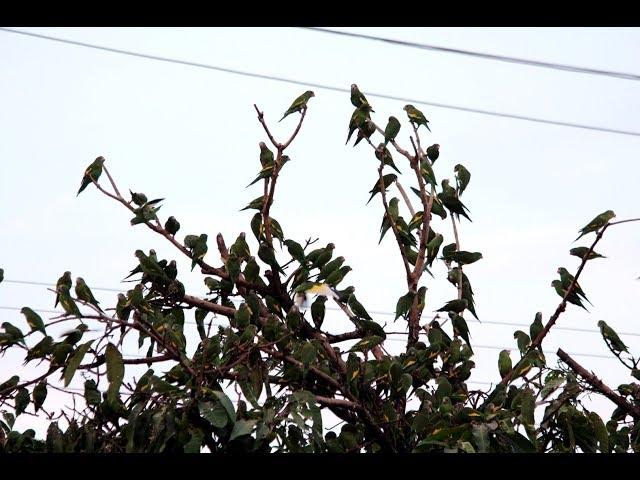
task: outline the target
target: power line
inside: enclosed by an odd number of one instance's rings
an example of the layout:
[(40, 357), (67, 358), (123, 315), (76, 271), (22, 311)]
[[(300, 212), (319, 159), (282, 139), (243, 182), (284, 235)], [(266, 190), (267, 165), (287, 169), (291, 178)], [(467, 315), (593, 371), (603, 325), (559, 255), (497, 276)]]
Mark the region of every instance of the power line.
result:
[[(207, 69), (227, 73), (315, 88), (344, 93), (349, 93), (351, 89), (312, 82), (292, 79), (273, 75), (262, 74), (213, 65), (148, 54), (102, 46), (45, 35), (8, 28), (0, 27), (1, 31), (78, 46), (135, 57)], [(475, 108), (429, 101), (367, 91), (366, 94), (371, 97), (407, 102), (417, 104), (478, 114), (559, 126), (570, 127), (602, 132), (633, 136), (640, 136), (640, 132), (561, 121)]]
[(533, 60), (468, 50), (459, 49), (430, 44), (419, 43), (363, 34), (316, 27), (296, 27), (302, 29), (306, 29), (325, 33), (381, 42), (408, 47), (441, 52), (465, 55), (485, 59), (527, 65), (537, 67), (553, 69), (576, 73), (606, 76), (621, 79), (640, 81), (640, 75), (632, 73), (614, 71), (597, 69), (586, 67)]

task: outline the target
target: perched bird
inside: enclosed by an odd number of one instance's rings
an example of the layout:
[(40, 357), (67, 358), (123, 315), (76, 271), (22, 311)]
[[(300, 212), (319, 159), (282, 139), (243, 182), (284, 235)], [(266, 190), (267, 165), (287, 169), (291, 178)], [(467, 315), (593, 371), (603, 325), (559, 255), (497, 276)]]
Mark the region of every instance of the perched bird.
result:
[(457, 164), (454, 168), (454, 171), (456, 175), (456, 179), (458, 187), (458, 195), (461, 195), (464, 191), (469, 183), (471, 175), (469, 171), (461, 164)]
[(104, 157), (99, 156), (87, 167), (82, 178), (81, 185), (78, 191), (77, 196), (93, 181), (97, 181), (101, 174), (103, 169), (103, 165), (105, 161)]
[(469, 331), (468, 326), (464, 318), (460, 315), (454, 312), (449, 312), (449, 316), (452, 322), (454, 334), (462, 337), (471, 349), (471, 345), (469, 335)]
[(468, 303), (466, 299), (455, 299), (450, 301), (449, 301), (442, 307), (435, 311), (440, 312), (454, 312), (459, 314), (463, 312), (467, 307)]
[(331, 260), (322, 267), (319, 274), (317, 278), (318, 281), (324, 280), (326, 278), (335, 271), (341, 267), (345, 260), (344, 256), (340, 256), (335, 259)]
[(96, 300), (86, 282), (80, 276), (76, 280), (75, 292), (78, 299), (83, 301), (89, 303), (97, 308), (100, 312), (104, 311), (99, 307), (99, 302)]
[(32, 360), (45, 357), (53, 352), (53, 338), (50, 336), (45, 336), (43, 339), (31, 348), (29, 350), (25, 358), (24, 365), (25, 365)]
[(355, 315), (359, 318), (368, 320), (372, 320), (372, 319), (366, 310), (362, 305), (357, 299), (353, 293), (349, 295), (347, 303), (354, 315)]
[[(586, 256), (590, 249), (587, 247), (576, 247), (569, 250), (570, 255), (575, 256), (582, 259)], [(599, 258), (607, 258), (607, 257), (597, 253), (592, 250), (587, 259), (588, 260)]]
[(586, 226), (579, 230), (580, 234), (574, 241), (576, 241), (586, 234), (597, 231), (605, 225), (612, 219), (616, 216), (612, 210), (608, 210), (598, 215), (586, 225)]
[(359, 89), (356, 84), (352, 84), (350, 88), (351, 92), (350, 98), (352, 105), (359, 109), (361, 109), (365, 111), (369, 111), (373, 112), (369, 103), (366, 98)]
[(354, 145), (354, 147), (358, 145), (362, 139), (366, 138), (368, 139), (375, 133), (376, 129), (375, 125), (372, 121), (367, 119), (358, 129), (358, 133)]
[(601, 319), (597, 324), (605, 341), (613, 351), (614, 350), (617, 352), (624, 352), (628, 353), (627, 347), (612, 328), (608, 326), (606, 322)]
[(198, 238), (192, 250), (192, 271), (198, 261), (203, 259), (208, 250), (207, 243), (208, 235), (203, 233)]
[[(385, 191), (391, 184), (397, 180), (397, 175), (393, 174), (387, 174), (382, 177), (382, 183), (384, 187)], [(367, 203), (367, 204), (373, 199), (376, 194), (381, 193), (381, 183), (379, 178), (369, 192), (371, 195)]]
[(0, 392), (4, 392), (6, 390), (12, 389), (16, 387), (19, 383), (20, 377), (16, 375), (14, 375), (6, 381), (1, 384), (0, 385)]
[(56, 287), (56, 297), (55, 301), (54, 308), (58, 306), (59, 300), (59, 292), (62, 286), (69, 288), (70, 289), (72, 285), (71, 271), (67, 271), (57, 280)]
[(438, 144), (434, 144), (428, 147), (427, 146), (426, 153), (428, 158), (432, 163), (433, 164), (439, 157), (439, 151), (440, 145)]
[(25, 316), (26, 320), (30, 327), (32, 331), (38, 331), (42, 333), (42, 334), (46, 336), (45, 326), (43, 321), (41, 317), (34, 311), (28, 307), (23, 307), (20, 312)]
[(350, 266), (344, 266), (330, 273), (325, 280), (326, 283), (334, 287), (338, 285), (344, 278), (352, 269)]
[(403, 109), (407, 114), (410, 121), (418, 127), (423, 124), (430, 132), (430, 129), (428, 125), (428, 121), (425, 117), (423, 113), (412, 105), (408, 104), (403, 107)]
[(23, 332), (20, 329), (9, 322), (3, 322), (1, 325), (9, 339), (10, 342), (15, 343), (20, 343), (26, 345)]
[[(575, 277), (569, 273), (564, 267), (558, 267), (557, 272), (560, 276), (561, 284), (564, 289), (568, 289)], [(574, 285), (573, 291), (580, 297), (585, 300), (591, 305), (593, 305), (587, 298), (579, 283), (576, 282)]]
[(384, 133), (384, 137), (385, 141), (384, 144), (385, 148), (390, 141), (394, 141), (400, 130), (401, 125), (398, 119), (394, 116), (390, 116), (388, 120), (387, 126), (385, 128)]
[(177, 270), (177, 264), (175, 260), (171, 260), (168, 264), (164, 269), (165, 274), (166, 274), (169, 279), (174, 280), (176, 279), (178, 271)]
[(243, 260), (249, 258), (251, 255), (250, 249), (246, 241), (246, 237), (244, 232), (241, 232), (232, 246), (230, 247), (229, 252), (237, 256), (237, 258)]
[(273, 247), (271, 247), (265, 242), (261, 242), (258, 251), (258, 257), (268, 265), (276, 269), (280, 273), (284, 274), (282, 267), (278, 264)]
[(444, 179), (441, 183), (442, 187), (442, 192), (437, 194), (437, 196), (441, 202), (452, 214), (461, 215), (471, 221), (470, 217), (467, 215), (468, 209), (459, 199), (456, 190), (450, 186), (448, 180)]
[(70, 345), (75, 345), (82, 337), (85, 332), (89, 330), (89, 327), (85, 324), (80, 324), (75, 328), (71, 330), (65, 332), (60, 335), (65, 338), (64, 342)]
[(321, 268), (331, 259), (335, 246), (333, 243), (329, 243), (323, 248), (319, 248), (312, 251), (306, 256), (306, 260), (310, 262), (313, 268)]
[(35, 412), (37, 412), (42, 406), (47, 396), (47, 383), (46, 379), (37, 384), (34, 388), (32, 394)]
[(498, 361), (498, 365), (499, 371), (501, 378), (504, 378), (512, 369), (512, 362), (510, 357), (509, 350), (504, 349), (500, 352)]
[(180, 224), (174, 216), (170, 216), (165, 223), (165, 230), (167, 230), (167, 232), (173, 236), (178, 232), (180, 228)]
[(530, 327), (530, 338), (532, 341), (536, 339), (539, 334), (545, 329), (542, 322), (542, 312), (537, 312), (535, 316), (534, 321)]
[(401, 173), (397, 166), (395, 164), (392, 156), (389, 150), (386, 148), (384, 143), (380, 143), (376, 149), (375, 154), (376, 158), (384, 164), (389, 166), (399, 173)]
[(295, 99), (291, 105), (286, 111), (283, 116), (279, 121), (281, 121), (286, 117), (292, 113), (301, 111), (307, 108), (307, 103), (309, 99), (315, 96), (314, 91), (309, 90), (304, 93)]
[(369, 112), (361, 108), (356, 108), (352, 114), (349, 122), (348, 131), (348, 136), (345, 145), (349, 142), (350, 138), (357, 129), (362, 128), (367, 120), (370, 120), (370, 116)]
[(323, 323), (325, 315), (325, 304), (328, 297), (322, 296), (318, 296), (311, 306), (311, 314), (314, 325), (317, 329), (320, 329)]
[(316, 295), (335, 298), (338, 299), (338, 295), (332, 287), (326, 283), (313, 283), (307, 282), (296, 288), (295, 303), (299, 309), (308, 309), (310, 297)]
[(264, 167), (274, 162), (274, 154), (267, 146), (264, 142), (260, 142), (259, 145), (260, 151), (260, 155), (259, 157), (261, 165)]
[(81, 317), (81, 313), (76, 303), (70, 295), (70, 288), (63, 285), (59, 291), (60, 303), (65, 311), (66, 315), (72, 315), (77, 317)]
[[(579, 306), (584, 309), (588, 312), (588, 310), (582, 303), (580, 298), (574, 290), (566, 299), (570, 303)], [(560, 297), (564, 298), (567, 292), (567, 289), (563, 287), (560, 280), (555, 280), (550, 284), (555, 289), (557, 293)]]
[(300, 263), (304, 265), (306, 262), (304, 250), (302, 246), (296, 241), (291, 239), (288, 239), (283, 242), (285, 246), (286, 246), (291, 257)]

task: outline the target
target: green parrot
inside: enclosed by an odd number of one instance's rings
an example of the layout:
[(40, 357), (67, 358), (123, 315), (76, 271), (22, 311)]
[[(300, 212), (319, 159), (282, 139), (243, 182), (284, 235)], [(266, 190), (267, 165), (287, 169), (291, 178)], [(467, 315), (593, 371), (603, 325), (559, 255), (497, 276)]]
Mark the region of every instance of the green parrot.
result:
[(25, 358), (25, 361), (23, 365), (25, 365), (32, 360), (45, 357), (53, 352), (53, 338), (50, 336), (45, 336), (43, 339), (31, 348), (29, 350)]
[(521, 354), (524, 354), (527, 350), (531, 342), (531, 338), (527, 334), (521, 330), (518, 330), (514, 332), (513, 338), (516, 339), (518, 348)]
[(460, 315), (454, 312), (449, 312), (449, 316), (452, 322), (453, 329), (455, 334), (461, 336), (469, 346), (471, 348), (468, 326), (464, 318)]
[(501, 378), (504, 378), (512, 369), (512, 362), (510, 357), (509, 350), (504, 349), (500, 352), (498, 361), (498, 365), (499, 371)]
[(262, 211), (264, 204), (265, 199), (264, 195), (262, 195), (252, 200), (247, 206), (240, 210), (241, 211), (247, 210), (250, 209), (254, 209), (260, 211)]
[[(569, 250), (570, 255), (575, 256), (583, 260), (585, 256), (589, 251), (589, 247), (576, 247)], [(588, 260), (599, 258), (607, 258), (607, 257), (597, 253), (592, 250), (587, 259)]]
[(401, 125), (399, 121), (396, 117), (390, 116), (388, 120), (387, 126), (385, 127), (384, 134), (384, 140), (385, 138), (384, 146), (386, 147), (387, 144), (394, 141), (400, 131)]
[(376, 158), (384, 164), (389, 166), (399, 173), (401, 173), (397, 166), (395, 164), (392, 157), (390, 151), (386, 148), (384, 143), (380, 143), (376, 149), (375, 154)]
[(104, 157), (99, 156), (88, 166), (84, 173), (82, 180), (81, 185), (78, 191), (77, 196), (90, 184), (91, 184), (93, 180), (97, 182), (101, 174), (103, 169), (103, 165), (105, 161)]
[(333, 243), (328, 243), (325, 248), (320, 248), (315, 250), (311, 252), (307, 255), (306, 259), (311, 262), (312, 268), (322, 268), (332, 257), (335, 246)]
[(319, 281), (326, 279), (329, 275), (341, 267), (345, 260), (344, 256), (340, 256), (325, 264), (321, 269), (317, 279)]
[(259, 264), (255, 261), (255, 257), (251, 256), (247, 260), (245, 268), (243, 272), (246, 281), (252, 283), (257, 282), (259, 278), (260, 268)]
[(457, 251), (450, 254), (450, 259), (462, 265), (466, 265), (471, 264), (483, 258), (482, 253), (480, 252)]
[(375, 133), (376, 129), (375, 125), (372, 121), (367, 119), (358, 129), (358, 133), (354, 145), (354, 147), (358, 145), (363, 138), (367, 138), (368, 139)]
[(192, 271), (194, 267), (195, 267), (199, 260), (202, 260), (206, 254), (208, 249), (207, 244), (208, 235), (203, 233), (198, 238), (192, 250)]
[(148, 200), (147, 196), (143, 193), (138, 193), (132, 192), (130, 189), (131, 198), (131, 202), (132, 202), (138, 206), (143, 206)]
[(606, 321), (600, 320), (597, 324), (604, 339), (611, 349), (617, 352), (624, 352), (628, 353), (627, 347), (613, 329), (607, 325)]
[(366, 121), (370, 120), (370, 116), (368, 112), (360, 108), (356, 108), (352, 114), (349, 122), (348, 131), (348, 136), (345, 145), (348, 144), (351, 137), (356, 130), (363, 127)]
[[(397, 180), (397, 175), (393, 174), (388, 174), (383, 176), (382, 180), (385, 190), (394, 182)], [(375, 195), (381, 192), (380, 185), (380, 179), (377, 179), (377, 181), (369, 192), (371, 195), (367, 203), (367, 204), (373, 199)]]
[(325, 281), (329, 285), (334, 287), (338, 285), (343, 279), (352, 269), (350, 266), (344, 266), (329, 274)]
[(433, 164), (438, 159), (439, 155), (439, 151), (440, 145), (438, 144), (434, 144), (428, 147), (427, 146), (426, 153), (428, 158), (432, 163)]
[(284, 274), (284, 271), (278, 263), (275, 254), (274, 249), (265, 242), (261, 242), (258, 251), (258, 257), (268, 265), (275, 269), (282, 274)]
[(542, 322), (542, 312), (537, 312), (535, 316), (534, 321), (530, 327), (530, 338), (532, 341), (536, 339), (539, 334), (544, 330), (544, 326)]
[(1, 325), (5, 332), (9, 337), (10, 342), (20, 343), (26, 346), (24, 339), (24, 334), (20, 329), (9, 322), (3, 322)]
[(371, 107), (365, 96), (361, 93), (356, 84), (352, 84), (350, 88), (351, 92), (350, 98), (352, 105), (359, 109), (366, 111), (374, 112)]
[(59, 290), (64, 286), (70, 289), (72, 285), (71, 271), (67, 271), (57, 280), (56, 287), (56, 297), (55, 301), (54, 308), (58, 306), (59, 300)]
[(303, 265), (306, 263), (305, 255), (303, 247), (297, 242), (291, 239), (288, 239), (283, 242), (285, 246), (286, 246), (291, 257)]
[(46, 332), (44, 323), (41, 317), (34, 311), (28, 307), (23, 307), (20, 312), (25, 316), (26, 320), (30, 327), (32, 331), (38, 331), (42, 333), (42, 334), (46, 336)]
[(454, 166), (454, 171), (456, 175), (456, 179), (458, 187), (458, 195), (462, 194), (468, 185), (470, 180), (471, 174), (462, 164), (458, 164)]
[(266, 166), (274, 163), (274, 154), (267, 146), (264, 142), (260, 142), (259, 145), (260, 151), (260, 155), (259, 157), (262, 167), (266, 167)]
[(344, 303), (348, 302), (349, 297), (354, 293), (356, 287), (350, 286), (342, 290), (336, 290), (335, 292), (337, 296), (336, 298), (341, 302)]
[(450, 301), (449, 301), (442, 307), (435, 311), (440, 312), (454, 312), (460, 314), (466, 309), (468, 305), (468, 301), (465, 299), (455, 299)]
[(236, 255), (238, 259), (242, 260), (246, 259), (251, 256), (250, 249), (246, 241), (246, 237), (244, 232), (241, 232), (232, 246), (230, 247), (229, 252)]
[[(564, 289), (568, 289), (574, 279), (573, 275), (571, 275), (564, 267), (559, 267), (557, 272), (560, 276), (561, 284)], [(587, 298), (579, 283), (576, 282), (573, 291), (580, 297), (586, 301), (593, 306), (593, 305)]]
[(326, 296), (318, 296), (311, 306), (311, 314), (314, 325), (317, 329), (320, 329), (323, 323), (325, 315), (325, 305), (327, 298)]
[(574, 241), (576, 241), (586, 234), (597, 231), (608, 223), (612, 219), (616, 217), (615, 213), (611, 210), (608, 210), (598, 215), (586, 225), (586, 226), (579, 230), (580, 234)]
[(388, 215), (386, 212), (383, 214), (383, 218), (380, 229), (380, 234), (379, 244), (384, 237), (386, 233), (392, 226), (391, 220), (397, 221), (399, 214), (399, 198), (393, 197), (389, 202)]
[(94, 305), (100, 312), (104, 312), (99, 306), (99, 302), (95, 298), (92, 293), (90, 289), (82, 277), (78, 277), (76, 280), (75, 292), (78, 299)]
[(356, 296), (352, 292), (348, 298), (347, 303), (354, 315), (355, 315), (359, 318), (368, 320), (372, 320), (372, 319), (366, 310), (361, 303), (357, 300)]
[(128, 321), (132, 309), (128, 302), (127, 298), (124, 294), (120, 293), (117, 295), (118, 300), (116, 306), (116, 316), (119, 320), (124, 321)]
[[(563, 298), (567, 292), (567, 289), (563, 287), (560, 280), (555, 280), (550, 284), (556, 291), (559, 296)], [(580, 298), (574, 290), (567, 299), (568, 302), (573, 304), (579, 306), (584, 309), (588, 312), (588, 310), (582, 303)]]
[(37, 412), (42, 406), (47, 396), (47, 383), (46, 379), (38, 383), (34, 388), (32, 394), (35, 412)]
[(443, 242), (443, 237), (441, 234), (437, 234), (432, 240), (427, 243), (427, 258), (426, 262), (427, 266), (431, 266), (433, 262), (436, 258), (438, 254), (440, 248)]
[[(263, 179), (266, 179), (271, 177), (272, 176), (275, 169), (275, 163), (271, 163), (263, 167), (254, 180), (245, 187), (246, 188), (253, 185), (259, 181)], [(249, 207), (245, 208), (246, 209)]]
[(61, 337), (65, 337), (64, 343), (74, 346), (81, 339), (85, 332), (89, 330), (89, 327), (85, 324), (80, 324), (75, 328), (71, 330), (65, 332), (61, 334)]
[(443, 205), (453, 214), (461, 215), (471, 221), (470, 217), (467, 215), (468, 209), (459, 199), (457, 193), (453, 187), (449, 186), (449, 181), (445, 179), (441, 181), (442, 188), (442, 192), (437, 194), (437, 196)]
[(428, 124), (429, 121), (426, 119), (423, 113), (412, 105), (408, 104), (403, 107), (403, 109), (407, 114), (410, 121), (418, 127), (421, 125), (423, 125), (430, 131)]
[(12, 389), (16, 387), (19, 383), (20, 377), (16, 375), (14, 375), (6, 381), (1, 384), (0, 385), (0, 392), (4, 392), (6, 390)]
[(307, 103), (311, 98), (315, 96), (314, 91), (309, 90), (304, 93), (295, 99), (291, 105), (286, 111), (283, 116), (279, 121), (281, 121), (285, 118), (292, 113), (301, 111), (307, 108)]
[(175, 260), (171, 260), (168, 264), (164, 269), (164, 272), (167, 277), (172, 280), (176, 280), (178, 271), (177, 268), (177, 264)]
[(82, 316), (80, 311), (76, 303), (70, 295), (70, 287), (62, 286), (59, 292), (60, 303), (65, 311), (65, 314), (80, 317)]
[(174, 216), (170, 216), (167, 220), (164, 227), (170, 235), (174, 236), (178, 232), (180, 228), (180, 224)]

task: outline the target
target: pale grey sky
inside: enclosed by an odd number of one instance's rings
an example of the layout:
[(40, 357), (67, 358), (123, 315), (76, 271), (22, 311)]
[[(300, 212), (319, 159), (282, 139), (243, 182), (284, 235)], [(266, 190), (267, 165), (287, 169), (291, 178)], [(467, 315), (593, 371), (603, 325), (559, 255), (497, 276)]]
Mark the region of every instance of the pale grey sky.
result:
[[(84, 169), (98, 154), (104, 156), (120, 187), (166, 198), (161, 216), (175, 215), (183, 225), (180, 234), (222, 232), (229, 244), (241, 230), (248, 232), (252, 212), (237, 212), (260, 193), (259, 187), (244, 188), (259, 170), (257, 142), (266, 140), (251, 104), (256, 102), (280, 139), (296, 125), (295, 116), (276, 124), (286, 108), (304, 87), (135, 58), (0, 32), (0, 200), (4, 206), (0, 212), (0, 263), (6, 279), (53, 282), (67, 269), (93, 286), (116, 287), (135, 263), (135, 248), (155, 248), (160, 255), (176, 258), (184, 272), (189, 266), (167, 244), (143, 227), (130, 228), (128, 212), (90, 187), (77, 199), (75, 195)], [(529, 324), (539, 309), (547, 319), (560, 300), (550, 285), (560, 265), (574, 271), (579, 261), (568, 254), (578, 229), (603, 210), (614, 209), (619, 219), (640, 216), (637, 187), (639, 138), (460, 112), (416, 104), (428, 117), (433, 133), (424, 135), (423, 143), (442, 145), (436, 169), (439, 178), (453, 178), (453, 165), (463, 163), (473, 174), (464, 198), (474, 223), (463, 221), (460, 232), (462, 248), (482, 252), (485, 258), (465, 270), (472, 283), (481, 320)], [(544, 118), (628, 130), (639, 130), (640, 83), (633, 81), (564, 72), (413, 49), (289, 28), (24, 28), (29, 31), (111, 47), (342, 87), (357, 83), (361, 90)], [(377, 245), (382, 208), (378, 200), (364, 206), (376, 177), (376, 161), (366, 145), (344, 146), (351, 107), (348, 94), (316, 89), (303, 130), (289, 151), (292, 161), (283, 170), (272, 212), (289, 238), (319, 237), (321, 245), (331, 241), (354, 269), (342, 285), (355, 285), (359, 299), (369, 310), (392, 311), (405, 289), (401, 263), (391, 234)], [(425, 43), (581, 66), (640, 73), (640, 28), (352, 28), (346, 30)], [(597, 320), (604, 319), (617, 330), (640, 333), (636, 303), (640, 293), (639, 225), (629, 224), (610, 229), (598, 247), (609, 259), (590, 262), (580, 282), (595, 306), (589, 314), (571, 305), (558, 326), (596, 329)], [(598, 334), (552, 330), (544, 350), (606, 355), (607, 351)], [(53, 308), (53, 297), (44, 287), (0, 284), (0, 306)], [(512, 335), (515, 328), (470, 321), (473, 345), (517, 349)], [(615, 385), (628, 380), (625, 370), (610, 358), (575, 357)], [(497, 349), (476, 348), (476, 382), (497, 381)], [(427, 315), (455, 295), (453, 287), (442, 278), (435, 282), (427, 277)], [(403, 102), (369, 98), (382, 125), (391, 113), (404, 121)], [(20, 355), (1, 359), (0, 380), (9, 376), (22, 360)], [(191, 294), (205, 294), (199, 274), (184, 275)], [(25, 326), (18, 311), (0, 310), (0, 318)], [(640, 354), (640, 337), (623, 336), (624, 341)], [(334, 312), (330, 320), (339, 328), (348, 328), (348, 322)], [(450, 222), (433, 226), (451, 239)], [(398, 140), (407, 146), (409, 128), (404, 124)], [(208, 262), (220, 263), (212, 243)], [(105, 304), (116, 294), (96, 292)], [(22, 416), (22, 425), (39, 425), (34, 419)], [(407, 167), (399, 156), (396, 161), (404, 173)], [(607, 412), (609, 405), (599, 401), (597, 407)], [(442, 275), (445, 267), (440, 264), (433, 272)], [(405, 329), (399, 320), (392, 329)]]

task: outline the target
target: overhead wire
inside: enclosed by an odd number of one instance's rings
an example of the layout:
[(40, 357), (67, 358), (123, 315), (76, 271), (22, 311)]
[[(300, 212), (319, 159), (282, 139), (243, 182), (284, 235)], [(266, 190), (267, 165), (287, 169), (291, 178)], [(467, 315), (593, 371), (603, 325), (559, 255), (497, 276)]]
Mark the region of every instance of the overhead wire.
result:
[[(30, 32), (0, 26), (0, 31), (26, 36), (113, 53), (151, 60), (177, 64), (249, 77), (286, 83), (344, 93), (350, 93), (350, 88), (339, 87), (303, 80), (299, 80), (273, 75), (264, 74), (208, 64), (120, 49)], [(559, 126), (577, 128), (588, 130), (639, 137), (640, 131), (627, 130), (576, 123), (523, 115), (457, 105), (368, 91), (364, 91), (368, 96), (372, 97), (406, 102), (414, 104), (426, 105), (434, 107), (478, 114)]]

